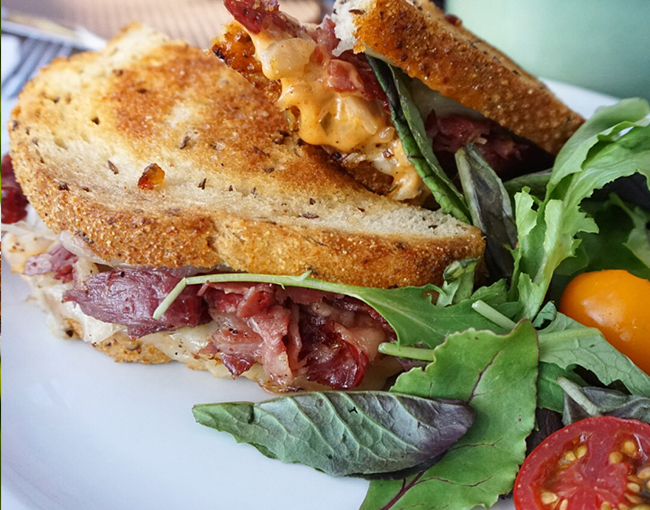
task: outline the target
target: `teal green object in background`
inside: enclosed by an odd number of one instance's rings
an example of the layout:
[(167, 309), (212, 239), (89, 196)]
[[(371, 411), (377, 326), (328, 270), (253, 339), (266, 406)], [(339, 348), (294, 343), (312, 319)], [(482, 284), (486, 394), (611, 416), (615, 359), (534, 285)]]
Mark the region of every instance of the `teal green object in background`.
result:
[(504, 52), (525, 69), (536, 75), (580, 86), (619, 97), (643, 97), (650, 100), (650, 0), (446, 0), (446, 11), (462, 19), (464, 26)]

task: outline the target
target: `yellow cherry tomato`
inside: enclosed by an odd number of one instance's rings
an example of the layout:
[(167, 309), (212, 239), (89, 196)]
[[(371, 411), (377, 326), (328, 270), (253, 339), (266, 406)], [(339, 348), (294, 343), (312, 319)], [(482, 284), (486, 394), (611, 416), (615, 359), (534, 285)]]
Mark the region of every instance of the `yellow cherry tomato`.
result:
[(630, 358), (637, 366), (650, 375), (650, 281), (635, 276), (624, 270), (607, 270), (597, 272), (583, 273), (572, 280), (566, 288), (561, 298), (560, 307), (561, 312), (586, 326), (598, 328), (611, 345)]

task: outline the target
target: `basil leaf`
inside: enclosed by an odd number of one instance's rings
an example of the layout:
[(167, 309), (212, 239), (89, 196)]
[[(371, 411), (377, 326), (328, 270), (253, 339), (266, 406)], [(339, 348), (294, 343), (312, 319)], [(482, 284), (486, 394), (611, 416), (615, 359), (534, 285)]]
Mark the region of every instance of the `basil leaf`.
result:
[(545, 328), (539, 331), (540, 362), (552, 363), (565, 370), (570, 370), (575, 366), (580, 366), (590, 371), (606, 386), (619, 380), (633, 394), (650, 397), (650, 377), (635, 365), (632, 361), (609, 344), (600, 331), (594, 328), (588, 328), (564, 315), (558, 312), (556, 318)]
[(563, 423), (567, 425), (588, 417), (605, 415), (638, 420), (650, 424), (650, 398), (632, 395), (626, 395), (618, 391), (608, 389), (591, 387), (583, 387), (565, 379), (561, 384), (565, 392), (565, 396), (563, 412)]
[(476, 420), (469, 432), (446, 453), (439, 462), (429, 469), (400, 481), (372, 481), (361, 510), (420, 508), (466, 510), (478, 505), (489, 507), (495, 503), (500, 495), (510, 491), (526, 450), (526, 438), (533, 428), (535, 420), (537, 367), (538, 353), (536, 332), (529, 321), (520, 324), (507, 336), (499, 336), (489, 332), (470, 331), (450, 335), (447, 341), (434, 350), (435, 360), (425, 370), (415, 369), (400, 376), (391, 391), (414, 394), (422, 397), (455, 398), (468, 402), (476, 411)]
[(289, 463), (302, 463), (334, 476), (356, 476), (397, 471), (413, 467), (441, 454), (462, 437), (474, 422), (474, 412), (470, 407), (460, 402), (443, 401), (385, 392), (328, 392), (305, 393), (281, 397), (259, 403), (241, 402), (197, 405), (192, 409), (198, 423), (232, 434), (238, 442), (246, 442), (258, 448), (264, 455)]
[(458, 191), (442, 169), (433, 152), (431, 140), (427, 137), (425, 127), (420, 113), (412, 98), (408, 83), (408, 78), (401, 70), (372, 57), (366, 55), (369, 63), (388, 99), (393, 124), (400, 138), (405, 154), (426, 186), (431, 190), (433, 196), (443, 211), (454, 216), (461, 221), (469, 223), (469, 214), (462, 195)]
[(543, 202), (534, 199), (526, 188), (515, 195), (515, 207), (519, 244), (515, 252), (515, 261), (510, 298), (521, 303), (522, 311), (519, 317), (534, 317), (543, 303), (556, 268), (566, 259), (574, 256), (580, 243), (576, 237), (580, 232), (593, 233), (598, 231), (597, 225), (580, 207), (581, 202), (592, 195), (594, 191), (619, 178), (639, 173), (643, 175), (650, 181), (650, 127), (644, 117), (650, 109), (647, 102), (640, 100), (627, 100), (608, 108), (601, 109), (575, 133), (558, 155), (547, 188), (547, 193)]
[(455, 157), (464, 194), (469, 207), (472, 221), (474, 225), (481, 229), (486, 238), (486, 262), (492, 279), (508, 278), (512, 275), (513, 267), (512, 249), (517, 245), (517, 232), (513, 214), (511, 200), (500, 178), (476, 149), (473, 144), (469, 144), (466, 148), (462, 148), (456, 152)]
[(473, 310), (472, 305), (476, 300), (482, 300), (497, 308), (505, 303), (505, 284), (502, 280), (488, 287), (483, 287), (476, 291), (471, 298), (451, 306), (437, 306), (431, 301), (441, 289), (433, 285), (428, 285), (421, 287), (406, 287), (391, 289), (369, 288), (332, 283), (310, 278), (307, 273), (301, 276), (259, 275), (243, 273), (196, 276), (182, 279), (156, 310), (153, 318), (160, 317), (187, 285), (215, 282), (260, 282), (277, 284), (283, 286), (303, 287), (347, 295), (359, 299), (377, 311), (395, 329), (399, 344), (410, 345), (422, 344), (433, 347), (441, 343), (449, 333), (472, 327), (479, 329), (490, 329), (500, 332), (506, 332)]

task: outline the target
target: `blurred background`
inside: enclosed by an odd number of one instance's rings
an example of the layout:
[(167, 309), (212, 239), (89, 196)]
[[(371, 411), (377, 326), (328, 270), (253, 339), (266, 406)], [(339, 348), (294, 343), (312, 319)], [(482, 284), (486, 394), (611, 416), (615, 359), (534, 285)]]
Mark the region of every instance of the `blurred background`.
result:
[(650, 0), (446, 0), (446, 10), (462, 19), (464, 25), (479, 36), (503, 51), (524, 68), (536, 75), (576, 85), (622, 98), (637, 96), (650, 100)]

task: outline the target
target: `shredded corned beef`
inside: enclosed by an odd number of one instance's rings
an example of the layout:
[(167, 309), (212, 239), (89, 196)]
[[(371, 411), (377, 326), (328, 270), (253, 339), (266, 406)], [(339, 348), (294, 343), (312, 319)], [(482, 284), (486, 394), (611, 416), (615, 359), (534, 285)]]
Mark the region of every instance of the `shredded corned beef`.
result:
[(356, 54), (350, 49), (335, 57), (334, 52), (340, 41), (335, 34), (335, 23), (330, 19), (326, 17), (315, 31), (313, 37), (317, 44), (317, 48), (314, 55), (318, 62), (323, 64), (328, 60), (327, 68), (329, 77), (327, 83), (329, 87), (338, 92), (358, 92), (364, 99), (371, 101), (376, 99), (380, 101), (387, 107), (388, 103), (386, 96), (368, 62), (364, 54)]
[(68, 251), (62, 244), (57, 244), (51, 251), (34, 256), (27, 259), (24, 270), (24, 274), (28, 276), (34, 276), (49, 273), (53, 273), (55, 278), (66, 283), (72, 281), (74, 264), (79, 257)]
[(28, 201), (24, 194), (20, 185), (16, 179), (11, 158), (9, 154), (5, 154), (2, 159), (1, 164), (1, 201), (2, 205), (1, 209), (2, 223), (8, 224), (15, 223), (23, 219), (27, 216), (27, 209)]
[(184, 275), (189, 275), (195, 271), (144, 268), (140, 267), (109, 270), (91, 275), (83, 281), (75, 281), (74, 288), (64, 293), (64, 299), (78, 304), (84, 313), (102, 321), (124, 325), (133, 338), (160, 331), (170, 331), (211, 321), (216, 325), (209, 344), (195, 355), (204, 358), (220, 360), (233, 376), (237, 377), (257, 363), (262, 366), (273, 385), (280, 389), (291, 389), (298, 378), (323, 384), (336, 389), (350, 389), (360, 385), (368, 365), (376, 356), (379, 343), (395, 340), (395, 334), (389, 324), (374, 310), (362, 302), (350, 297), (311, 289), (295, 288), (263, 283), (208, 283), (202, 286), (187, 286), (159, 321), (152, 319), (153, 312)]
[(321, 291), (264, 284), (239, 283), (215, 284), (209, 283), (200, 291), (207, 303), (210, 315), (219, 326), (213, 335), (212, 342), (202, 354), (217, 354), (235, 377), (257, 362), (262, 365), (273, 382), (281, 386), (288, 386), (298, 376), (338, 389), (349, 389), (358, 386), (364, 377), (368, 363), (376, 356), (378, 344), (395, 339), (394, 331), (376, 311), (356, 299)]
[(121, 324), (127, 327), (129, 335), (137, 338), (154, 332), (174, 330), (187, 326), (197, 326), (204, 318), (204, 308), (202, 300), (195, 288), (188, 287), (180, 294), (161, 319), (155, 321), (152, 317), (156, 308), (182, 278), (172, 270), (161, 268), (122, 268), (93, 274), (82, 282), (75, 281), (74, 289), (65, 292), (63, 300), (76, 302), (85, 314), (105, 322)]
[(437, 116), (433, 110), (427, 118), (425, 125), (428, 137), (432, 140), (434, 152), (447, 172), (455, 170), (454, 154), (461, 148), (473, 142), (488, 164), (503, 178), (507, 178), (544, 168), (551, 163), (548, 155), (525, 140), (518, 139), (496, 123), (488, 119), (477, 119), (458, 114), (453, 114), (442, 117)]

